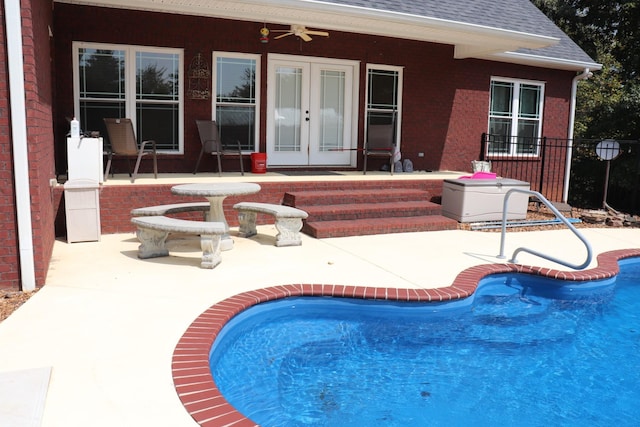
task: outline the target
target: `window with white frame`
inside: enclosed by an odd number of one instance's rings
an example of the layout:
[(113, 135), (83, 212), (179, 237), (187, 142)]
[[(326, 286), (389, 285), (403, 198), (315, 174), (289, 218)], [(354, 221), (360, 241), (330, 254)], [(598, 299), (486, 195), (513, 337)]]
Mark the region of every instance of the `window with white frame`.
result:
[(398, 127), (399, 119), (399, 112), (401, 103), (402, 85), (402, 68), (398, 67), (379, 65), (367, 65), (367, 90), (366, 121), (367, 125), (389, 124), (394, 122)]
[(260, 56), (256, 55), (224, 52), (213, 52), (213, 62), (215, 66), (214, 77), (214, 85), (213, 108), (221, 137), (222, 142), (239, 140), (243, 151), (257, 152), (259, 107), (258, 103), (259, 95)]
[(85, 131), (99, 130), (106, 137), (103, 118), (130, 118), (134, 125), (139, 142), (145, 140), (155, 140), (158, 149), (168, 153), (181, 153), (183, 149), (183, 91), (182, 76), (183, 50), (177, 49), (122, 45), (110, 45), (78, 42), (73, 44), (74, 60), (74, 94), (76, 115)]
[(491, 79), (490, 98), (489, 125), (488, 133), (489, 139), (487, 150), (489, 155), (528, 155), (535, 156), (539, 155), (544, 94), (544, 84), (540, 82), (523, 81), (499, 78)]

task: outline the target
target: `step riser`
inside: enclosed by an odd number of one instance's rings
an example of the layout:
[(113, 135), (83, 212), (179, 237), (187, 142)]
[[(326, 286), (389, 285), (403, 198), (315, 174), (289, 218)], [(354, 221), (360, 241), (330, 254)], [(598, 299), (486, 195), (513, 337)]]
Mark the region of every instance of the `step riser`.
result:
[(380, 224), (379, 226), (363, 225), (358, 225), (356, 220), (353, 224), (336, 225), (335, 227), (323, 227), (320, 229), (316, 228), (313, 223), (305, 224), (302, 230), (304, 233), (316, 238), (346, 237), (353, 236), (413, 232), (439, 231), (446, 230), (453, 230), (457, 229), (457, 222), (435, 222), (431, 224), (423, 224), (419, 225), (409, 224), (392, 225), (388, 224)]
[(366, 203), (385, 203), (396, 202), (419, 201), (428, 201), (429, 192), (417, 190), (404, 190), (400, 189), (390, 190), (379, 189), (381, 190), (356, 190), (334, 191), (303, 192), (297, 193), (286, 193), (283, 200), (283, 204), (291, 207), (302, 206), (334, 205), (341, 204)]
[(317, 191), (306, 191), (286, 193), (282, 204), (302, 209), (310, 215), (303, 223), (302, 232), (316, 238), (342, 237), (394, 233), (448, 230), (457, 229), (457, 221), (441, 216), (441, 205), (429, 201), (429, 193), (423, 190), (378, 188), (380, 189)]
[(336, 211), (319, 207), (310, 208), (300, 207), (300, 209), (305, 210), (309, 215), (308, 221), (321, 221), (344, 220), (370, 218), (401, 217), (423, 216), (434, 215), (440, 215), (441, 211), (440, 207), (426, 208), (407, 208), (403, 207), (391, 208), (359, 208), (356, 206), (347, 210), (343, 210)]

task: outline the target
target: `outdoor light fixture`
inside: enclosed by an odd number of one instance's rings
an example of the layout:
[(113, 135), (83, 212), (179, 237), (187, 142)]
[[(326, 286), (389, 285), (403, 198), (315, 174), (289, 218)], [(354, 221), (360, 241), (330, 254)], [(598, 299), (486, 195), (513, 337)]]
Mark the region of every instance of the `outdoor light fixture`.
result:
[(268, 43), (269, 41), (268, 34), (269, 36), (269, 29), (265, 26), (260, 29), (260, 42), (263, 43)]

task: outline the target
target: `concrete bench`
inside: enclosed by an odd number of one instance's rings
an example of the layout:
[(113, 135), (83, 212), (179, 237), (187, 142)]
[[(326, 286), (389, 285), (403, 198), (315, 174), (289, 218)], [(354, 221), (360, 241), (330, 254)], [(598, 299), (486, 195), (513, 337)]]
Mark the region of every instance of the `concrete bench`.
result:
[(193, 212), (202, 211), (204, 214), (204, 219), (205, 221), (209, 220), (210, 204), (207, 200), (206, 202), (178, 203), (138, 208), (131, 210), (131, 215), (135, 217), (144, 216), (157, 216), (173, 214), (185, 212)]
[(165, 243), (169, 233), (183, 233), (200, 235), (201, 248), (203, 253), (200, 267), (212, 269), (221, 262), (220, 240), (225, 231), (225, 225), (220, 222), (192, 221), (167, 217), (160, 215), (158, 216), (148, 216), (134, 217), (130, 220), (137, 226), (137, 237), (141, 243), (138, 249), (138, 257), (142, 259), (167, 256), (169, 252)]
[(299, 233), (302, 228), (302, 220), (307, 218), (308, 214), (302, 210), (288, 206), (253, 202), (240, 202), (232, 207), (238, 211), (239, 229), (239, 235), (242, 237), (250, 237), (257, 234), (256, 223), (257, 213), (270, 215), (275, 217), (275, 226), (278, 231), (275, 246), (296, 246), (302, 244), (300, 233)]

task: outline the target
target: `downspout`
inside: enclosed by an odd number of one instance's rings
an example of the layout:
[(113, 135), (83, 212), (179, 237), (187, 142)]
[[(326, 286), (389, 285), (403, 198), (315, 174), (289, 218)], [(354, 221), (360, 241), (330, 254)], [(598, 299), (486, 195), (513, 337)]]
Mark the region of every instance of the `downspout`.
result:
[(18, 261), (20, 265), (21, 291), (31, 291), (35, 289), (35, 275), (29, 178), (27, 139), (26, 111), (21, 23), (22, 23), (20, 0), (4, 0), (5, 16), (8, 72), (9, 76), (9, 90), (10, 118), (12, 137), (13, 160), (18, 238)]
[(572, 83), (570, 107), (568, 142), (565, 170), (565, 175), (563, 193), (562, 201), (567, 204), (568, 198), (568, 194), (570, 179), (573, 145), (574, 132), (576, 108), (577, 88), (579, 81), (588, 79), (593, 75), (589, 68), (585, 68), (583, 72), (574, 77)]

